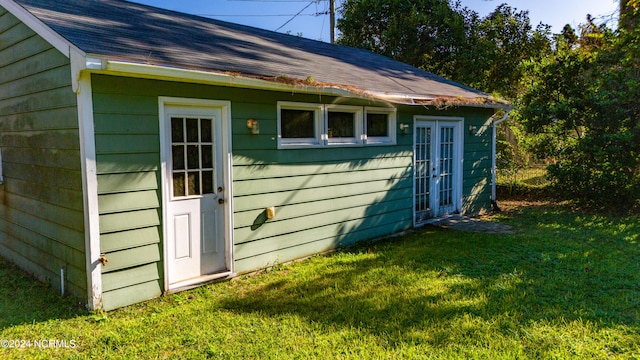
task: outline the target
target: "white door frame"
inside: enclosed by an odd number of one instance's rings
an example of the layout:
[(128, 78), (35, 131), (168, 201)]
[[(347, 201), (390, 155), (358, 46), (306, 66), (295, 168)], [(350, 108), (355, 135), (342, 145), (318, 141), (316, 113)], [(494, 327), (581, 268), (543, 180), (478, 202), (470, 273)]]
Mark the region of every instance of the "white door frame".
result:
[[(454, 146), (455, 155), (453, 190), (454, 207), (456, 212), (462, 211), (463, 195), (464, 133), (464, 118), (460, 117), (442, 116), (429, 116), (419, 115), (414, 117), (413, 153), (414, 158), (413, 163), (414, 167), (413, 188), (413, 222), (415, 226), (423, 225), (425, 222), (418, 223), (416, 217), (416, 157), (415, 151), (417, 128), (422, 125), (431, 125), (434, 130), (433, 139), (436, 139), (432, 144), (433, 147), (439, 147), (439, 125), (455, 123), (457, 126), (457, 142)], [(439, 162), (439, 150), (433, 150), (431, 154), (437, 153), (438, 157), (430, 159), (435, 163)], [(435, 187), (432, 181), (430, 183), (431, 192), (439, 191)], [(444, 216), (442, 214), (435, 214), (434, 219)], [(431, 201), (432, 205), (434, 201), (432, 197)]]
[[(202, 283), (217, 279), (231, 276), (234, 272), (233, 249), (233, 197), (232, 180), (231, 107), (231, 101), (222, 101), (201, 99), (170, 97), (159, 97), (159, 117), (160, 139), (161, 173), (162, 193), (164, 273), (164, 286), (165, 292), (178, 291)], [(200, 109), (214, 108), (221, 111), (222, 117), (221, 121), (222, 133), (222, 166), (224, 189), (224, 229), (225, 261), (226, 271), (193, 279), (188, 281), (170, 285), (169, 273), (167, 237), (167, 209), (171, 188), (169, 184), (170, 175), (168, 172), (170, 168), (167, 164), (170, 159), (169, 145), (170, 141), (165, 109), (170, 106), (189, 107)]]

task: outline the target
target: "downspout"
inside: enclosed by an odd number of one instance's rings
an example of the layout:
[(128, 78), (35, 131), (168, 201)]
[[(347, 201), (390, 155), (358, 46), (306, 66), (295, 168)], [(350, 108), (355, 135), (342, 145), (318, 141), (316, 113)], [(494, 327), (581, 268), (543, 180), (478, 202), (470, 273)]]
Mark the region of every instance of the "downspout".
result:
[(492, 183), (491, 205), (493, 210), (497, 211), (501, 211), (497, 203), (496, 178), (497, 158), (497, 126), (508, 118), (510, 111), (514, 108), (509, 107), (505, 109), (505, 115), (500, 119), (496, 119), (492, 117), (492, 165), (491, 172), (492, 180), (491, 185)]

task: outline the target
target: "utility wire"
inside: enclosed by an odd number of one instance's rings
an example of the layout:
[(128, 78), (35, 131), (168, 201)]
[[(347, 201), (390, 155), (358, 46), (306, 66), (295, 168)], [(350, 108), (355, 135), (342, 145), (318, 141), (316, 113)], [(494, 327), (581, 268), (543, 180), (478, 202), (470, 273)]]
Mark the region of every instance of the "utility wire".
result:
[[(237, 2), (306, 2), (310, 0), (228, 0), (226, 1)], [(318, 3), (322, 1), (329, 1), (327, 0), (313, 0), (313, 1)]]
[(330, 14), (326, 11), (324, 12), (320, 12), (304, 14), (196, 14), (197, 16), (208, 17), (280, 17), (303, 16), (312, 16), (316, 17)]
[(315, 1), (315, 0), (308, 3), (310, 4), (307, 5), (295, 15), (274, 31), (278, 31), (285, 26), (290, 22), (293, 20), (305, 10), (312, 5)]

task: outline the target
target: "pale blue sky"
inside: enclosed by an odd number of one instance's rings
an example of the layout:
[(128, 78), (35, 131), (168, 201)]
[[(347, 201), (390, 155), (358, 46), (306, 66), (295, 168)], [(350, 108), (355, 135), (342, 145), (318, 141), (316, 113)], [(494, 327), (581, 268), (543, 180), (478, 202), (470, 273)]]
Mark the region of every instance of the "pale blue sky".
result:
[[(320, 14), (328, 13), (329, 0), (132, 0), (136, 2), (182, 12), (207, 16), (218, 19), (262, 28), (295, 34), (301, 33), (305, 37), (318, 40), (329, 41), (329, 16)], [(531, 20), (534, 26), (541, 22), (551, 25), (554, 32), (559, 32), (566, 23), (570, 24), (574, 27), (583, 22), (588, 14), (604, 21), (615, 16), (619, 0), (461, 0), (462, 5), (471, 8), (483, 16), (494, 10), (500, 3), (505, 3), (519, 10), (529, 10)], [(343, 0), (336, 0), (338, 7)], [(294, 18), (298, 12), (302, 13)]]

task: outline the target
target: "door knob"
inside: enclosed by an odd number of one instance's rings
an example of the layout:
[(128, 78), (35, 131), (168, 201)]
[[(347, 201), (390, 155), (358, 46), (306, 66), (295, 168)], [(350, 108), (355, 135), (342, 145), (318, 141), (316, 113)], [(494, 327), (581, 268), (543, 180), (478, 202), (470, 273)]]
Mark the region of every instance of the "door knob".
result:
[(217, 191), (219, 192), (223, 192), (224, 190), (224, 188), (222, 187), (218, 187)]
[(218, 203), (221, 205), (225, 203), (225, 200), (223, 199), (218, 199)]

